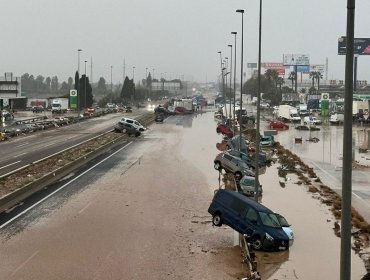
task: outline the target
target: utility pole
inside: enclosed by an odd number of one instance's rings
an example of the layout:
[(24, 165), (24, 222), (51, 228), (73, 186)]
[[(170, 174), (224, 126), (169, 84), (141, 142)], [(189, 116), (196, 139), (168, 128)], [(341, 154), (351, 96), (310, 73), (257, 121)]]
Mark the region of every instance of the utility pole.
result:
[(90, 83), (92, 86), (93, 80), (93, 64), (92, 57), (91, 55), (90, 68)]

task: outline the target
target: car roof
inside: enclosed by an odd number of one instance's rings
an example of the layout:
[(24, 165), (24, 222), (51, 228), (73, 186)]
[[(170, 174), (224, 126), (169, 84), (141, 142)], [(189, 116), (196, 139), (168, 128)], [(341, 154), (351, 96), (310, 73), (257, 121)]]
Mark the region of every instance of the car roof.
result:
[(259, 203), (254, 200), (247, 197), (235, 191), (233, 191), (225, 189), (221, 189), (215, 194), (222, 193), (227, 193), (227, 194), (245, 202), (246, 203), (250, 206), (254, 208), (256, 211), (268, 213), (273, 214), (275, 213), (268, 208)]

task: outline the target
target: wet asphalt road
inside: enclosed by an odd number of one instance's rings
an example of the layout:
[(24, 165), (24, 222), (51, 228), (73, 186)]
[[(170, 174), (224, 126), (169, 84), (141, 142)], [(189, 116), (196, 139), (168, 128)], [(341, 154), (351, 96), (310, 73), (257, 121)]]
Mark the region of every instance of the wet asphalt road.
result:
[(18, 136), (13, 138), (8, 141), (0, 142), (1, 157), (0, 158), (0, 176), (21, 167), (68, 148), (108, 131), (112, 130), (115, 123), (124, 116), (128, 116), (134, 118), (138, 116), (142, 111), (134, 113), (115, 113), (104, 115), (100, 117), (88, 119), (74, 124), (32, 133), (22, 136)]
[[(242, 276), (246, 268), (240, 262), (240, 249), (233, 246), (233, 231), (227, 226), (216, 228), (211, 226), (211, 218), (207, 211), (214, 190), (218, 188), (218, 174), (213, 168), (213, 160), (218, 151), (215, 144), (223, 139), (215, 131), (216, 124), (212, 112), (190, 116), (172, 116), (163, 124), (153, 124), (148, 132), (123, 149), (100, 158), (103, 162), (96, 161), (75, 174), (71, 174), (49, 189), (62, 189), (1, 229), (0, 257), (2, 261), (0, 279), (198, 279), (235, 279)], [(332, 218), (330, 211), (303, 188), (296, 185), (293, 177), (285, 189), (279, 186), (276, 174), (277, 166), (273, 164), (261, 178), (264, 189), (262, 203), (285, 216), (292, 225), (296, 240), (289, 252), (271, 253), (261, 253), (259, 265), (264, 279), (318, 279), (338, 279), (339, 261), (338, 245), (340, 241), (332, 231)], [(356, 255), (352, 256), (353, 279), (359, 279), (364, 273), (363, 263)], [(20, 208), (9, 215), (20, 214), (25, 208)]]

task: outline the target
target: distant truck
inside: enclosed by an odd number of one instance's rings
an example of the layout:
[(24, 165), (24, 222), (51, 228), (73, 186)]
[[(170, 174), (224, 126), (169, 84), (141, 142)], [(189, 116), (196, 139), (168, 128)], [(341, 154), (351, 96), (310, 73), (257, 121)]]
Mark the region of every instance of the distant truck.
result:
[(353, 103), (353, 116), (361, 115), (365, 113), (365, 112), (369, 112), (369, 102), (368, 100), (360, 101), (354, 100)]
[(310, 112), (319, 111), (320, 109), (320, 99), (311, 99), (307, 101), (307, 110)]
[(278, 118), (284, 121), (291, 122), (301, 122), (301, 118), (298, 114), (298, 110), (294, 107), (289, 105), (280, 105), (278, 109)]
[(69, 107), (69, 102), (68, 98), (56, 98), (52, 100), (51, 105), (51, 109), (52, 113), (58, 113), (56, 114), (66, 113)]
[(305, 116), (309, 115), (309, 111), (307, 109), (307, 105), (305, 104), (300, 104), (299, 107), (299, 115), (301, 116)]

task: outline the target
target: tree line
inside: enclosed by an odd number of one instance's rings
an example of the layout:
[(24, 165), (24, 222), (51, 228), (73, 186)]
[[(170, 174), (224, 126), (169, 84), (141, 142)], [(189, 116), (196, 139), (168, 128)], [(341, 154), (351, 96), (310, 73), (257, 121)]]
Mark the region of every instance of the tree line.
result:
[[(61, 97), (68, 97), (70, 89), (75, 89), (79, 92), (78, 103), (80, 108), (84, 108), (92, 106), (92, 104), (98, 100), (98, 104), (102, 107), (111, 102), (118, 104), (132, 104), (149, 98), (156, 99), (169, 94), (165, 91), (152, 91), (152, 82), (168, 82), (163, 78), (159, 79), (153, 79), (150, 72), (145, 79), (142, 79), (138, 86), (134, 83), (133, 79), (130, 79), (126, 76), (123, 84), (108, 86), (104, 77), (100, 77), (97, 83), (93, 85), (90, 83), (89, 78), (84, 75), (80, 76), (77, 70), (74, 78), (70, 77), (67, 80), (60, 83), (57, 76), (49, 77), (45, 77), (41, 75), (34, 76), (33, 74), (26, 73), (21, 76), (22, 92), (29, 93), (35, 93), (46, 96), (51, 94), (60, 96)], [(180, 82), (180, 90), (182, 87), (181, 79), (174, 79), (169, 82)]]
[[(278, 76), (278, 72), (274, 70), (268, 69), (261, 77), (261, 93), (264, 93), (261, 97), (265, 99), (270, 100), (272, 104), (278, 104), (281, 102), (283, 93), (291, 93), (295, 92), (295, 85), (297, 74), (293, 71), (289, 73), (288, 80), (292, 81), (291, 87), (285, 86), (285, 82), (284, 78)], [(244, 83), (243, 88), (243, 94), (251, 94), (252, 97), (256, 97), (258, 92), (258, 77), (252, 77)], [(312, 71), (309, 76), (312, 81), (312, 85), (308, 93), (311, 94), (317, 94), (320, 88), (320, 80), (324, 77), (321, 73), (317, 71)], [(301, 93), (305, 93), (305, 89), (301, 89)], [(315, 81), (317, 81), (317, 90), (315, 85)]]

